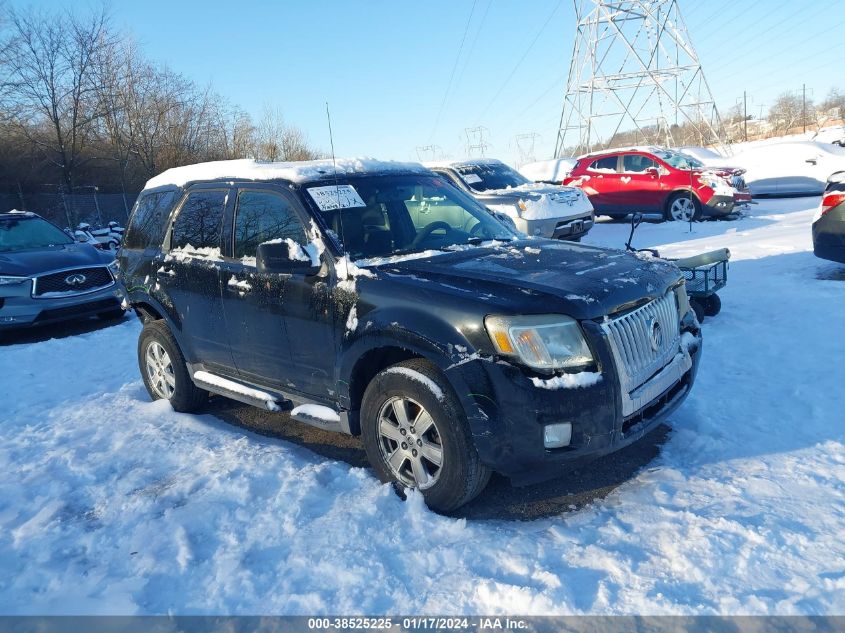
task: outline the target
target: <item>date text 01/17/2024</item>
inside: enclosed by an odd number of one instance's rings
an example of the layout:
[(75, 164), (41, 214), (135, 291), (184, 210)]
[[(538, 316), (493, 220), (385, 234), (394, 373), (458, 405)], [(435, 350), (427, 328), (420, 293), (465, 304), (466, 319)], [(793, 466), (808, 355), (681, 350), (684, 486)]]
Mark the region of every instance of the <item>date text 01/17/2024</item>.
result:
[[(458, 617), (406, 617), (401, 619), (401, 630), (411, 631), (418, 630), (472, 630), (476, 631), (489, 630), (523, 630), (528, 628), (528, 624), (524, 619), (489, 617), (474, 618)], [(389, 617), (349, 617), (345, 618), (308, 618), (308, 629), (318, 631), (343, 630), (390, 630), (398, 623)]]

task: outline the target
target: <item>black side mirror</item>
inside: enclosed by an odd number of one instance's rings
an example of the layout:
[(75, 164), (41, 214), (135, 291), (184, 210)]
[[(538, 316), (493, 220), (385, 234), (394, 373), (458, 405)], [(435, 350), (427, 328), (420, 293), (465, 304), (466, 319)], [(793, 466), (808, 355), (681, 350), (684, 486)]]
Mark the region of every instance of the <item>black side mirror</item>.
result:
[(274, 241), (258, 245), (256, 253), (256, 267), (259, 272), (289, 274), (296, 273), (308, 275), (315, 275), (321, 270), (321, 264), (315, 264), (312, 260), (310, 255), (304, 248), (297, 244), (292, 245), (290, 241)]

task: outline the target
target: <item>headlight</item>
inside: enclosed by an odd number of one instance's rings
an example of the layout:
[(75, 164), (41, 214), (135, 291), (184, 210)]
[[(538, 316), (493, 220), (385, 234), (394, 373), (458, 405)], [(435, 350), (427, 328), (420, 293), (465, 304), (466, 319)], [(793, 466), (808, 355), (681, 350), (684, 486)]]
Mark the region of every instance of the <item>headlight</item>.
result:
[(0, 276), (0, 286), (15, 285), (23, 283), (29, 280), (29, 277), (6, 276)]
[(679, 318), (682, 319), (691, 308), (685, 287), (685, 283), (682, 283), (675, 288), (675, 293), (678, 306)]
[(120, 271), (119, 260), (115, 259), (106, 265), (114, 277), (117, 278)]
[(572, 318), (561, 315), (533, 315), (529, 316), (489, 316), (485, 318), (485, 326), (496, 350), (500, 354), (519, 358), (527, 366), (538, 369), (546, 370), (580, 368), (592, 364), (594, 360), (578, 323)]

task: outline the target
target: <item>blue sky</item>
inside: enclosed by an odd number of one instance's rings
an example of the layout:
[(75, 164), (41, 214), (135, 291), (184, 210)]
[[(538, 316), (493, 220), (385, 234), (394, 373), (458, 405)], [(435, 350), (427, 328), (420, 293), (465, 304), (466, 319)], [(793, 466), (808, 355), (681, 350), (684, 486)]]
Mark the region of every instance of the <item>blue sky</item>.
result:
[[(463, 156), (466, 128), (481, 125), (488, 129), (489, 154), (513, 161), (517, 153), (514, 136), (537, 132), (536, 153), (539, 159), (549, 157), (553, 151), (575, 29), (572, 0), (427, 0), (423, 2), (255, 1), (175, 0), (115, 1), (110, 4), (116, 25), (135, 35), (150, 58), (159, 60), (201, 83), (208, 83), (258, 118), (265, 104), (280, 105), (289, 123), (302, 127), (313, 145), (329, 150), (324, 102), (331, 104), (336, 154), (416, 160), (416, 146), (434, 144), (446, 155)], [(845, 91), (845, 36), (845, 2), (841, 0), (678, 0), (719, 108), (727, 109), (748, 90), (750, 111), (757, 114), (784, 90), (798, 90), (806, 82), (809, 95), (821, 100), (837, 82)], [(76, 6), (70, 0), (40, 0), (38, 6)]]

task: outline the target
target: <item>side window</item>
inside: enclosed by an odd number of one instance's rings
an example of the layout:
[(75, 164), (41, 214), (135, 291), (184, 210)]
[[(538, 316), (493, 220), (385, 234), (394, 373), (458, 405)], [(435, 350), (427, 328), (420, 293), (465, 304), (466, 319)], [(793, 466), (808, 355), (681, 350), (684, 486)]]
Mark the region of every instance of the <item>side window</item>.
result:
[(307, 244), (305, 230), (291, 205), (285, 197), (272, 192), (242, 190), (238, 196), (234, 230), (234, 255), (237, 259), (254, 257), (258, 246), (266, 241), (291, 239), (302, 245)]
[(649, 168), (658, 168), (658, 165), (651, 159), (642, 155), (631, 154), (623, 156), (623, 172), (634, 173), (640, 173), (644, 172)]
[(590, 165), (588, 169), (595, 172), (617, 172), (617, 156), (613, 156), (607, 156), (596, 160)]
[(174, 197), (174, 192), (168, 191), (144, 195), (136, 202), (123, 244), (124, 248), (133, 249), (144, 249), (153, 245), (160, 246), (163, 236), (167, 214)]
[(191, 249), (210, 248), (219, 248), (219, 242), (222, 219), (228, 193), (224, 190), (205, 190), (190, 193), (176, 217), (172, 233), (171, 244), (171, 249), (178, 249), (190, 247)]

